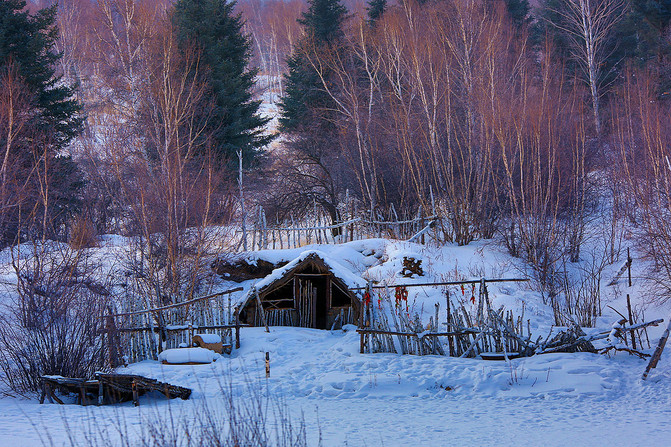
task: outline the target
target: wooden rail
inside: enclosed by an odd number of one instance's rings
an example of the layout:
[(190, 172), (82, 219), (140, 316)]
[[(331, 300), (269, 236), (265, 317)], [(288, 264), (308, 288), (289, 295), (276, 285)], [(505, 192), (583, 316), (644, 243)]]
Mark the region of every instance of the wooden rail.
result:
[(421, 333), (389, 331), (373, 329), (357, 329), (356, 333), (363, 334), (403, 336), (408, 336), (420, 338), (428, 337), (451, 336), (460, 336), (466, 334), (473, 334), (488, 333), (488, 331), (477, 329), (466, 329), (457, 331), (445, 332), (425, 332)]
[(155, 308), (110, 315), (104, 315), (100, 317), (102, 318), (119, 317), (136, 315), (155, 312), (188, 305), (204, 300), (227, 294), (229, 294), (244, 290), (243, 287), (236, 287), (238, 288), (230, 289), (225, 291), (219, 292), (205, 296), (192, 299), (187, 301), (164, 306)]
[(242, 324), (238, 325), (194, 325), (190, 326), (186, 325), (177, 327), (172, 327), (168, 326), (164, 327), (160, 327), (156, 326), (152, 327), (143, 327), (121, 328), (115, 329), (119, 332), (139, 332), (143, 331), (158, 332), (162, 331), (171, 332), (177, 332), (191, 330), (206, 330), (229, 329), (233, 329), (247, 327), (252, 327), (248, 324)]
[[(530, 279), (514, 278), (504, 278), (502, 279), (490, 279), (468, 280), (459, 281), (439, 282), (426, 283), (408, 284), (379, 285), (372, 285), (371, 289), (380, 289), (400, 287), (414, 287), (437, 286), (446, 286), (468, 284), (479, 284), (483, 281), (486, 283), (511, 282), (528, 282)], [(367, 286), (363, 287), (350, 288), (350, 290), (363, 290), (367, 289)]]

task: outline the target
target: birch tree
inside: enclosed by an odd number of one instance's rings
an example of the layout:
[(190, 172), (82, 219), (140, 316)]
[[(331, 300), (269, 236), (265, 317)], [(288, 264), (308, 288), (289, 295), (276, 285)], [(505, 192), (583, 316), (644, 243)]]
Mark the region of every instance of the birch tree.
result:
[(594, 125), (597, 135), (602, 135), (601, 112), (601, 106), (605, 88), (604, 81), (606, 73), (604, 69), (606, 60), (609, 56), (609, 41), (612, 32), (624, 16), (627, 10), (625, 0), (561, 0), (557, 6), (546, 6), (547, 11), (544, 18), (550, 25), (566, 35), (570, 46), (571, 57), (581, 66), (582, 78), (588, 87), (591, 101)]

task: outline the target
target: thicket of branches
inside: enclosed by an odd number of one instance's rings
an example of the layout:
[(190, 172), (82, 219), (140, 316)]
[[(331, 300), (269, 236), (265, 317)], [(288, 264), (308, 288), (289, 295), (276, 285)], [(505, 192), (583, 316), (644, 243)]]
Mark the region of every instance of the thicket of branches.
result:
[[(512, 255), (525, 259), (561, 325), (573, 317), (589, 323), (601, 312), (597, 286), (577, 302), (572, 286), (592, 284), (608, 262), (614, 262), (623, 218), (638, 216), (651, 205), (650, 194), (657, 198), (641, 233), (655, 260), (664, 255), (665, 203), (658, 198), (660, 191), (649, 188), (650, 179), (663, 177), (665, 125), (656, 125), (656, 139), (645, 134), (653, 131), (637, 117), (645, 100), (659, 108), (647, 114), (663, 121), (667, 93), (663, 91), (668, 66), (670, 5), (663, 1), (655, 11), (622, 1), (548, 0), (528, 15), (524, 2), (443, 1), (425, 2), (403, 1), (386, 6), (370, 3), (367, 17), (359, 13), (340, 21), (333, 12), (338, 2), (312, 0), (298, 21), (304, 31), (292, 47), (280, 110), (285, 146), (271, 172), (279, 178), (267, 205), (283, 210), (310, 212), (315, 202), (336, 222), (344, 199), (354, 196), (371, 217), (392, 217), (398, 209), (406, 218), (426, 209), (441, 215), (440, 240), (466, 245), (474, 239), (500, 237)], [(588, 225), (605, 239), (603, 253), (581, 253)], [(567, 274), (569, 264), (582, 260), (593, 266), (574, 278)], [(612, 207), (610, 222), (593, 216)], [(650, 161), (638, 166), (631, 152)], [(330, 38), (318, 27), (328, 23)], [(643, 33), (631, 25), (641, 19)], [(640, 109), (631, 109), (635, 97)]]
[[(671, 229), (669, 71), (671, 1), (660, 0), (652, 6), (627, 0), (545, 0), (534, 10), (523, 0), (407, 0), (346, 5), (337, 0), (208, 2), (131, 0), (65, 0), (48, 9), (16, 0), (1, 2), (0, 13), (24, 23), (25, 33), (0, 34), (0, 246), (29, 243), (46, 248), (48, 239), (68, 240), (75, 251), (97, 244), (99, 234), (120, 233), (133, 239), (124, 265), (132, 286), (128, 289), (151, 305), (182, 301), (198, 293), (220, 236), (211, 229), (242, 217), (235, 184), (238, 151), (244, 159), (247, 201), (265, 206), (268, 216), (286, 217), (312, 214), (318, 206), (335, 224), (354, 208), (374, 219), (415, 217), (419, 212), (440, 214), (437, 241), (465, 244), (480, 238), (500, 238), (511, 254), (525, 259), (561, 325), (574, 317), (588, 325), (601, 310), (596, 280), (606, 264), (617, 260), (623, 226), (630, 226), (653, 262), (659, 297), (671, 297)], [(257, 102), (263, 95), (280, 109), (280, 137), (272, 150), (262, 150), (271, 139)], [(38, 258), (43, 278), (74, 277), (72, 270)], [(596, 226), (603, 240), (603, 253), (583, 253), (582, 246)], [(17, 36), (32, 44), (36, 55), (15, 52)], [(586, 268), (579, 278), (567, 276), (568, 266), (582, 259)], [(18, 263), (17, 276), (27, 279), (32, 263)], [(213, 39), (228, 32), (232, 39)]]

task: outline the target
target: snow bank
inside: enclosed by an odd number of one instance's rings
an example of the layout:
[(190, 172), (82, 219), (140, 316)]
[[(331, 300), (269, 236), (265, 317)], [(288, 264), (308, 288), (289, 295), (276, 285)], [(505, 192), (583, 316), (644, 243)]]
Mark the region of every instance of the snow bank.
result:
[(159, 355), (159, 361), (171, 364), (200, 363), (207, 364), (217, 360), (220, 355), (211, 350), (203, 348), (178, 348), (176, 349), (170, 349), (162, 351)]
[(201, 337), (202, 341), (209, 344), (212, 343), (221, 343), (222, 341), (221, 336), (217, 334), (200, 333), (198, 334), (194, 334), (194, 336), (198, 336)]

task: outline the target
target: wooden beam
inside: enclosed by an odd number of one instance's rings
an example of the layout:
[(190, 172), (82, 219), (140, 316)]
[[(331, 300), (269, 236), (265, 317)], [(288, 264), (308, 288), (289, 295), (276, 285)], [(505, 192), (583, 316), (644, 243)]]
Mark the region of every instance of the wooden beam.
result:
[(258, 291), (254, 288), (253, 292), (255, 296), (258, 310), (260, 313), (263, 325), (265, 326), (266, 332), (269, 332), (269, 329), (265, 314), (259, 295)]
[[(512, 282), (526, 282), (530, 281), (529, 279), (515, 278), (505, 278), (503, 279), (484, 279), (460, 281), (442, 282), (423, 283), (411, 284), (376, 285), (370, 287), (374, 289), (379, 289), (401, 287), (414, 287), (437, 286), (446, 286), (468, 284), (480, 284), (484, 280), (485, 283)], [(350, 288), (350, 290), (364, 290), (368, 287), (360, 287)]]
[(333, 309), (332, 302), (332, 286), (331, 275), (327, 275), (326, 280), (326, 292), (327, 314), (328, 317), (328, 312), (332, 307)]
[(671, 329), (671, 318), (668, 324), (659, 341), (658, 345), (653, 354), (642, 376), (642, 380), (646, 380), (650, 371), (654, 368), (656, 368), (657, 364), (660, 359), (665, 346), (669, 337)]
[(243, 287), (238, 287), (236, 288), (216, 293), (201, 297), (196, 298), (183, 302), (150, 309), (117, 314), (111, 315), (105, 315), (100, 318), (115, 317), (128, 316), (161, 311), (167, 309), (188, 305), (202, 300), (209, 299), (219, 296), (236, 292), (244, 290)]

